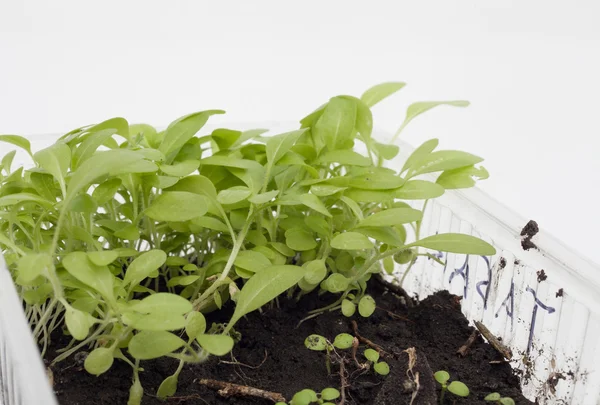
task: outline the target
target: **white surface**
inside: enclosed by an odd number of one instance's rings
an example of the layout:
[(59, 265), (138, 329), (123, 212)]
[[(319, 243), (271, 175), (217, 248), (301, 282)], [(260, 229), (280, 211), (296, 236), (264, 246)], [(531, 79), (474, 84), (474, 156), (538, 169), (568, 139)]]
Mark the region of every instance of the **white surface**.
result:
[(262, 1), (203, 1), (109, 0), (101, 2), (23, 0), (0, 2), (0, 133), (34, 134), (60, 132), (115, 116), (162, 125), (191, 111), (221, 107), (229, 113), (214, 122), (297, 120), (332, 95), (347, 93), (358, 95), (372, 84), (389, 80), (407, 81), (409, 85), (398, 96), (375, 108), (376, 124), (391, 132), (401, 121), (408, 102), (426, 99), (468, 99), (474, 104), (467, 109), (444, 108), (413, 121), (404, 136), (412, 145), (434, 136), (441, 138), (442, 147), (466, 149), (484, 157), (492, 177), (480, 186), (524, 216), (537, 220), (541, 227), (591, 256), (596, 248), (596, 229), (600, 229), (594, 174), (600, 173), (600, 161), (597, 157), (600, 122), (596, 119), (600, 86), (600, 2), (594, 0), (462, 1), (333, 1), (307, 0), (300, 2)]

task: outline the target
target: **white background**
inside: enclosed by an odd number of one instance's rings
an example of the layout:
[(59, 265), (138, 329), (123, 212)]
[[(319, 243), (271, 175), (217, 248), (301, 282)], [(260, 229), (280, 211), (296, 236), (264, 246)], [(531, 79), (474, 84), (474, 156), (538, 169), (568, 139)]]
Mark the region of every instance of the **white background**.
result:
[(261, 121), (296, 121), (335, 94), (359, 95), (369, 86), (384, 81), (405, 81), (409, 85), (393, 98), (375, 108), (375, 126), (393, 132), (402, 121), (405, 108), (411, 101), (465, 99), (473, 103), (468, 109), (442, 107), (414, 120), (402, 136), (414, 145), (432, 137), (439, 137), (443, 148), (463, 149), (484, 157), (491, 176), (481, 187), (528, 219), (536, 219), (541, 227), (595, 260), (600, 222), (598, 206), (600, 77), (600, 1), (499, 0), (439, 1), (136, 1), (46, 1), (0, 0), (0, 133), (35, 134), (61, 132), (116, 116), (124, 116), (131, 122), (147, 122), (161, 127), (183, 114), (218, 107), (229, 112), (214, 123)]

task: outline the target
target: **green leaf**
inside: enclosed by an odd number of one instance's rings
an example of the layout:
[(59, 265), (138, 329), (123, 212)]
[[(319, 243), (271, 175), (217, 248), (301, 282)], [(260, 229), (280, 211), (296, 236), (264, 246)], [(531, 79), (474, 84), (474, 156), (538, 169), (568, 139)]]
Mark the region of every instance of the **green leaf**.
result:
[(64, 196), (66, 193), (65, 176), (66, 176), (71, 160), (71, 150), (67, 144), (63, 143), (56, 143), (34, 154), (34, 159), (39, 166), (49, 172), (59, 183)]
[(13, 194), (9, 194), (0, 198), (0, 207), (11, 206), (19, 203), (28, 202), (33, 202), (37, 203), (42, 206), (47, 208), (51, 208), (53, 204), (50, 202), (34, 194), (28, 193), (17, 193)]
[(240, 131), (227, 129), (223, 128), (219, 128), (214, 130), (211, 135), (212, 139), (217, 145), (219, 150), (225, 150), (230, 148), (237, 140), (242, 134)]
[(34, 280), (39, 276), (47, 272), (49, 268), (54, 267), (52, 256), (46, 253), (32, 253), (20, 258), (18, 262), (18, 272), (20, 281), (28, 283)]
[(207, 216), (199, 217), (192, 219), (191, 221), (192, 224), (200, 227), (214, 230), (225, 233), (229, 231), (228, 227), (221, 221), (215, 218)]
[(135, 358), (141, 360), (148, 360), (164, 356), (182, 347), (185, 343), (181, 338), (167, 331), (141, 331), (132, 337), (128, 346), (129, 353)]
[(455, 169), (476, 164), (481, 162), (484, 160), (479, 157), (463, 151), (445, 150), (432, 152), (413, 166), (409, 172), (409, 176), (412, 177), (423, 174)]
[(142, 155), (131, 150), (121, 149), (97, 152), (92, 156), (81, 164), (79, 168), (73, 173), (68, 186), (68, 190), (66, 201), (70, 200), (82, 190), (95, 180), (113, 171), (118, 170), (134, 163), (142, 159)]
[(367, 359), (368, 360), (374, 363), (375, 363), (379, 360), (380, 356), (378, 352), (377, 351), (370, 348), (369, 348), (364, 351), (364, 354)]
[(434, 373), (434, 377), (437, 382), (443, 385), (450, 379), (450, 376), (448, 372), (442, 370)]
[(331, 215), (321, 200), (316, 195), (310, 194), (303, 194), (298, 197), (298, 201), (310, 208), (328, 217), (331, 217)]
[(364, 235), (360, 233), (356, 232), (346, 232), (335, 236), (331, 242), (331, 246), (336, 249), (345, 250), (354, 250), (369, 249), (373, 248), (372, 242)]
[(318, 399), (315, 392), (309, 389), (305, 389), (293, 395), (291, 402), (290, 400), (290, 405), (308, 405), (314, 402), (317, 402)]
[(382, 190), (395, 189), (400, 187), (404, 184), (405, 180), (399, 176), (388, 171), (379, 170), (374, 172), (355, 177), (350, 180), (349, 185), (354, 188), (369, 190)]
[(98, 132), (102, 130), (109, 129), (114, 129), (116, 133), (122, 136), (127, 139), (129, 139), (129, 125), (126, 119), (120, 117), (116, 117), (104, 121), (89, 128), (86, 132)]
[(114, 232), (114, 236), (121, 239), (126, 240), (138, 240), (140, 237), (140, 233), (137, 227), (133, 224), (129, 224), (125, 226)]
[(327, 341), (324, 337), (320, 335), (312, 334), (305, 339), (304, 343), (306, 348), (310, 350), (317, 351), (322, 351), (326, 349), (328, 345)]
[(408, 123), (421, 114), (435, 107), (443, 105), (453, 106), (460, 107), (466, 107), (470, 105), (469, 101), (459, 100), (453, 101), (435, 101), (417, 102), (410, 105), (407, 110), (404, 122), (403, 121), (402, 127), (405, 127)]
[(113, 291), (114, 277), (107, 266), (97, 266), (89, 260), (87, 254), (83, 252), (73, 252), (65, 256), (62, 263), (66, 270), (74, 277), (81, 282), (91, 287), (102, 294), (106, 298), (112, 300), (114, 299)]
[(459, 381), (453, 381), (447, 386), (448, 391), (455, 395), (462, 397), (467, 397), (469, 394), (469, 390), (467, 386), (463, 383)]
[(118, 252), (113, 250), (102, 250), (104, 251), (88, 252), (87, 254), (89, 259), (94, 265), (99, 266), (106, 266), (110, 264), (116, 260), (119, 256)]
[(53, 203), (56, 201), (57, 194), (53, 176), (47, 173), (31, 172), (30, 176), (30, 180), (32, 185), (40, 196), (49, 201)]
[(116, 130), (112, 128), (108, 128), (95, 133), (91, 133), (74, 151), (72, 157), (72, 165), (73, 171), (84, 161), (91, 157), (101, 145), (102, 145), (110, 138), (115, 134)]
[(387, 244), (393, 246), (401, 246), (404, 244), (404, 240), (396, 228), (392, 227), (382, 226), (376, 227), (358, 227), (355, 231), (360, 233), (368, 237)]
[(325, 260), (314, 260), (309, 262), (304, 265), (306, 272), (304, 278), (309, 284), (317, 284), (321, 282), (327, 275), (327, 269), (325, 265)]
[(170, 124), (164, 133), (164, 137), (158, 149), (167, 156), (183, 147), (204, 125), (208, 120), (210, 116), (217, 114), (222, 114), (225, 112), (221, 110), (209, 110), (195, 113), (182, 117)]
[(236, 186), (225, 190), (220, 191), (217, 196), (217, 201), (222, 204), (235, 204), (242, 201), (246, 200), (252, 193), (252, 191), (246, 187), (240, 186)]
[(411, 168), (423, 159), (433, 151), (437, 147), (439, 143), (439, 139), (433, 139), (426, 141), (412, 152), (408, 159), (406, 160), (400, 173), (403, 173), (407, 170)]
[(14, 145), (23, 149), (31, 156), (32, 156), (31, 147), (30, 141), (21, 136), (17, 135), (0, 135), (0, 142), (5, 142)]
[(390, 371), (389, 366), (386, 362), (377, 362), (373, 367), (374, 371), (378, 374), (384, 376), (388, 375)]
[(341, 97), (335, 97), (330, 100), (322, 114), (312, 129), (312, 132), (315, 137), (323, 141), (330, 151), (345, 147), (352, 138), (355, 125), (357, 105), (354, 101)]
[(123, 320), (125, 324), (141, 331), (145, 330), (150, 331), (173, 331), (180, 330), (185, 327), (186, 320), (182, 314), (174, 314), (164, 311), (162, 312), (156, 312), (145, 314), (127, 313), (123, 314)]
[(150, 250), (150, 251), (143, 253), (138, 257), (128, 266), (123, 282), (124, 285), (129, 285), (134, 286), (138, 284), (146, 278), (153, 272), (162, 266), (166, 261), (167, 256), (165, 252), (161, 250)]
[(196, 340), (202, 347), (205, 350), (209, 353), (216, 356), (222, 356), (230, 352), (234, 345), (234, 340), (230, 336), (224, 335), (205, 334), (201, 334), (196, 337)]
[(339, 273), (333, 273), (327, 278), (326, 283), (326, 288), (328, 292), (335, 293), (345, 292), (348, 288), (351, 280), (347, 278), (343, 275)]
[(74, 339), (79, 340), (84, 340), (88, 335), (91, 324), (89, 318), (89, 314), (72, 308), (67, 308), (65, 312), (65, 321), (68, 330)]
[(267, 268), (256, 274), (247, 281), (237, 297), (237, 304), (233, 315), (227, 327), (230, 329), (241, 317), (259, 308), (272, 300), (296, 284), (304, 277), (305, 272), (301, 267), (289, 265), (280, 265)]
[(323, 400), (330, 401), (334, 400), (340, 397), (340, 393), (337, 389), (333, 388), (329, 387), (331, 388), (326, 388), (321, 391), (321, 397)]
[(178, 222), (190, 220), (202, 216), (208, 212), (208, 205), (206, 200), (203, 196), (189, 192), (179, 191), (168, 191), (158, 196), (150, 205), (145, 212), (147, 216), (155, 220), (173, 222)]
[(92, 197), (87, 194), (80, 194), (74, 197), (70, 205), (70, 211), (72, 212), (90, 214), (95, 214), (97, 210), (98, 206), (96, 202)]
[(374, 299), (369, 295), (364, 295), (359, 302), (358, 307), (359, 314), (363, 317), (367, 317), (371, 316), (374, 312), (376, 308), (376, 303)]
[(361, 97), (361, 99), (368, 107), (372, 107), (384, 99), (399, 91), (401, 89), (406, 85), (406, 83), (400, 82), (384, 82), (386, 83), (381, 83), (374, 86), (365, 91)]
[(346, 196), (342, 196), (341, 199), (352, 211), (358, 220), (363, 220), (363, 214), (362, 210), (356, 201)]
[(343, 315), (347, 317), (352, 317), (355, 313), (356, 309), (356, 305), (351, 301), (347, 299), (342, 300), (342, 305), (341, 310)]
[(433, 199), (439, 197), (444, 194), (445, 190), (441, 185), (427, 181), (421, 180), (409, 180), (394, 192), (395, 198), (407, 200), (420, 200)]
[(119, 178), (112, 178), (102, 183), (95, 188), (91, 196), (96, 200), (99, 205), (103, 205), (112, 200), (122, 184), (122, 180)]
[(161, 399), (165, 399), (172, 396), (176, 393), (178, 382), (178, 374), (172, 375), (165, 378), (159, 387), (157, 391), (157, 397)]
[(167, 191), (183, 191), (203, 195), (207, 197), (212, 200), (216, 201), (217, 193), (216, 189), (214, 185), (211, 180), (204, 176), (200, 175), (194, 175), (183, 178), (177, 184), (171, 187)]
[(353, 200), (358, 203), (374, 202), (378, 203), (389, 202), (394, 200), (394, 190), (381, 191), (371, 190), (349, 189), (344, 192), (345, 196)]
[(483, 399), (486, 401), (498, 401), (501, 399), (501, 395), (499, 393), (495, 392), (490, 394), (489, 394)]
[(437, 178), (436, 183), (445, 189), (460, 189), (474, 187), (476, 182), (472, 177), (476, 177), (481, 180), (487, 179), (490, 175), (484, 167), (476, 168), (473, 165), (459, 168), (445, 171)]
[(109, 370), (112, 365), (114, 361), (113, 353), (113, 349), (100, 347), (95, 349), (89, 353), (85, 360), (84, 365), (85, 370), (89, 373), (96, 376), (100, 375), (104, 373)]
[(508, 397), (504, 397), (499, 399), (499, 403), (502, 405), (515, 405), (515, 402), (512, 398)]
[(316, 184), (310, 187), (310, 189), (311, 193), (319, 197), (326, 197), (337, 193), (346, 190), (346, 188), (344, 187), (339, 187), (331, 185), (323, 184)]
[(390, 160), (397, 156), (399, 152), (399, 147), (396, 145), (377, 143), (379, 142), (374, 142), (373, 146), (379, 156), (386, 160)]
[(371, 166), (372, 163), (370, 159), (350, 149), (344, 150), (336, 150), (325, 152), (319, 159), (320, 163), (338, 163), (343, 165), (360, 166), (366, 167)]
[(165, 165), (167, 164), (160, 165), (160, 170), (164, 173), (170, 176), (177, 177), (183, 177), (188, 175), (192, 173), (197, 170), (200, 165), (200, 160), (187, 160), (182, 162), (177, 162), (171, 165)]
[(130, 304), (130, 309), (141, 313), (167, 312), (173, 314), (184, 314), (192, 310), (192, 304), (186, 299), (176, 294), (159, 292), (151, 295), (131, 305)]
[(296, 251), (306, 251), (314, 249), (318, 245), (315, 239), (311, 233), (303, 229), (299, 228), (292, 228), (285, 231), (286, 244), (288, 247)]
[(488, 243), (474, 236), (456, 233), (444, 233), (430, 236), (414, 242), (406, 247), (418, 246), (433, 250), (453, 253), (478, 255), (487, 256), (492, 256), (496, 254), (496, 249)]
[(347, 349), (351, 347), (355, 338), (351, 335), (347, 333), (339, 333), (335, 338), (333, 344), (336, 348), (341, 349)]
[(274, 165), (289, 151), (303, 133), (305, 133), (306, 129), (301, 129), (269, 137), (266, 142), (266, 152), (267, 160), (270, 166)]
[(239, 253), (234, 262), (235, 266), (254, 273), (261, 271), (270, 266), (271, 266), (271, 262), (266, 256), (259, 252), (250, 250), (249, 250), (239, 252)]
[(279, 194), (279, 190), (273, 190), (267, 192), (255, 195), (249, 198), (248, 200), (252, 203), (257, 205), (264, 204), (271, 201), (273, 199)]
[(189, 313), (186, 320), (186, 324), (185, 329), (187, 336), (191, 339), (195, 339), (199, 335), (205, 333), (206, 329), (206, 320), (203, 314), (199, 312), (194, 311)]
[(374, 227), (398, 225), (415, 222), (422, 219), (422, 212), (418, 210), (410, 208), (393, 208), (375, 213), (365, 218), (359, 223), (358, 227)]

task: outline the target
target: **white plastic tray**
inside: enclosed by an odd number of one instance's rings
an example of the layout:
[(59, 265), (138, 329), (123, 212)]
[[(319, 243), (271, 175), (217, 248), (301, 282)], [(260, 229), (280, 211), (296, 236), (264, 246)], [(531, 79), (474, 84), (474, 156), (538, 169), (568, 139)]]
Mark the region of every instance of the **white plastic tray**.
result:
[[(463, 297), (462, 308), (468, 319), (481, 321), (513, 351), (513, 368), (523, 371), (521, 381), (525, 396), (541, 404), (600, 405), (600, 371), (596, 365), (600, 363), (600, 267), (543, 231), (544, 224), (540, 224), (541, 231), (532, 239), (539, 249), (522, 250), (520, 231), (529, 222), (476, 188), (449, 192), (428, 206), (425, 212), (421, 236), (447, 232), (469, 233), (482, 238), (493, 244), (499, 253), (493, 257), (479, 257), (453, 254), (441, 255), (447, 266), (426, 259), (418, 261), (405, 281), (404, 288), (422, 298), (438, 290), (447, 289), (452, 293)], [(0, 255), (0, 405), (56, 404), (36, 348), (32, 340), (17, 296)], [(269, 128), (275, 133), (296, 128), (296, 123), (262, 123), (252, 125), (242, 124), (230, 126), (236, 128)], [(52, 143), (57, 136), (30, 137), (33, 149), (38, 150)], [(411, 146), (400, 142), (401, 152), (399, 159), (404, 160), (412, 150)], [(538, 273), (542, 269), (548, 278), (538, 282)], [(18, 155), (14, 165), (25, 163), (23, 155)], [(382, 133), (378, 139), (390, 138)]]

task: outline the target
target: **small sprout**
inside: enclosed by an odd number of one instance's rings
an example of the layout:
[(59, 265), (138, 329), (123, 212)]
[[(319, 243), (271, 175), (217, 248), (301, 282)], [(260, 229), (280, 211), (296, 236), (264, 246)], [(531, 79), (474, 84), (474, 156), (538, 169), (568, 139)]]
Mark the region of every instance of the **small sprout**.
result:
[(385, 362), (382, 361), (375, 364), (373, 368), (376, 373), (380, 375), (385, 376), (389, 374), (390, 370), (389, 365)]
[(375, 363), (379, 360), (380, 355), (379, 354), (376, 350), (370, 348), (365, 350), (364, 354), (367, 359), (372, 362)]
[(356, 310), (356, 305), (351, 301), (347, 299), (342, 300), (341, 310), (343, 315), (347, 317), (351, 317), (355, 314)]
[(328, 343), (326, 339), (322, 336), (314, 334), (306, 338), (304, 343), (306, 347), (310, 350), (317, 351), (322, 351), (327, 349)]
[(290, 405), (308, 405), (314, 402), (318, 401), (317, 395), (315, 391), (309, 389), (305, 389), (300, 391), (295, 394), (290, 402)]
[(469, 390), (467, 386), (463, 383), (459, 381), (453, 381), (449, 384), (446, 383), (450, 380), (450, 376), (448, 372), (443, 370), (441, 370), (434, 373), (434, 377), (438, 383), (440, 383), (442, 389), (440, 397), (440, 404), (444, 403), (445, 392), (448, 391), (457, 396), (463, 397), (467, 397), (469, 394)]
[(340, 397), (341, 393), (340, 395), (340, 391), (334, 388), (326, 388), (321, 391), (321, 398), (324, 400), (329, 401), (334, 400)]
[(509, 397), (501, 397), (500, 393), (495, 392), (494, 393), (488, 394), (484, 399), (484, 400), (489, 402), (493, 402), (499, 405), (515, 405), (515, 403), (513, 399)]
[(347, 349), (351, 347), (355, 338), (351, 335), (346, 333), (341, 333), (335, 337), (333, 344), (336, 348), (341, 349)]

